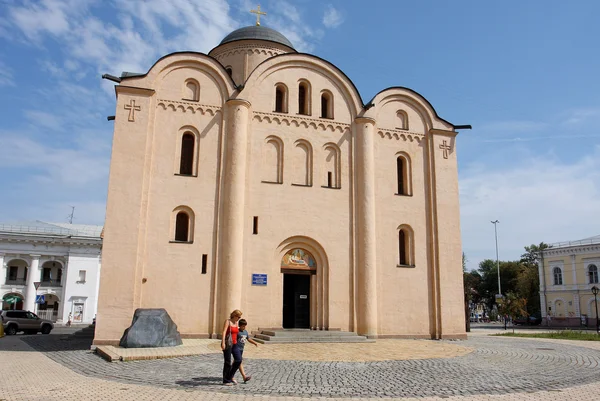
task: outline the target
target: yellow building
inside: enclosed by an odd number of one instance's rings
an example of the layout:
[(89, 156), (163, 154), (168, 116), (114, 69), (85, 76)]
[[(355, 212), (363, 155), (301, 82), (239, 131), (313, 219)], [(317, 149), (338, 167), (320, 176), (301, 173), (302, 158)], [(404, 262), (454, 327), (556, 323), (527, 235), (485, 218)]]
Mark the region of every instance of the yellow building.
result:
[(390, 86), (365, 104), (352, 81), (338, 67), (318, 57), (297, 52), (290, 41), (280, 33), (262, 26), (249, 26), (232, 32), (208, 54), (181, 52), (163, 56), (144, 74), (122, 74), (116, 86), (116, 111), (102, 260), (103, 266), (95, 344), (116, 343), (130, 323), (135, 308), (166, 308), (184, 337), (212, 337), (220, 332), (221, 324), (233, 309), (241, 309), (253, 328), (302, 328), (351, 331), (371, 337), (465, 338), (456, 146), (457, 126), (439, 117), (430, 103), (415, 90)]
[(542, 316), (546, 325), (554, 326), (578, 326), (585, 324), (594, 328), (596, 324), (596, 307), (594, 297), (591, 290), (593, 286), (599, 287), (600, 251), (600, 235), (576, 241), (553, 244), (551, 248), (544, 251), (541, 260), (538, 264), (540, 276), (540, 292)]

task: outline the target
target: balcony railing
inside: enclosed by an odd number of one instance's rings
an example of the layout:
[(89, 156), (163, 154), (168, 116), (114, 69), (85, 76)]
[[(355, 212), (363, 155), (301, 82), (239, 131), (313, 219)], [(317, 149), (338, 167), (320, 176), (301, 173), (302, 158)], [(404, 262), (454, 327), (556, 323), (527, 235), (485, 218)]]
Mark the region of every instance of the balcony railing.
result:
[(40, 286), (43, 287), (61, 287), (61, 283), (60, 280), (45, 280), (41, 282)]
[(13, 279), (9, 278), (6, 278), (5, 283), (7, 285), (26, 285), (26, 279), (22, 278)]

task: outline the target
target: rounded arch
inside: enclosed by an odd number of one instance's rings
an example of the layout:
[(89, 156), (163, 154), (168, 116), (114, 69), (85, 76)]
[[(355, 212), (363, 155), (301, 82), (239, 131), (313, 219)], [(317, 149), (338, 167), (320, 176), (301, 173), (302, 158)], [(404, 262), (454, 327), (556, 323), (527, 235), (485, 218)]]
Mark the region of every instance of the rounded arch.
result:
[(401, 130), (409, 130), (409, 121), (407, 112), (404, 110), (399, 110), (396, 112), (397, 122), (397, 128)]
[[(271, 135), (265, 138), (265, 151), (263, 155), (263, 176), (266, 178), (262, 181), (281, 184), (283, 182), (283, 178), (284, 144), (281, 138), (275, 135)], [(269, 148), (272, 147), (272, 150)]]
[(225, 67), (215, 59), (203, 53), (197, 52), (184, 51), (171, 53), (160, 58), (154, 64), (145, 74), (134, 75), (127, 77), (122, 77), (121, 85), (129, 85), (133, 84), (150, 87), (156, 87), (156, 81), (175, 69), (184, 67), (193, 68), (197, 68), (207, 73), (217, 85), (221, 94), (223, 101), (229, 99), (233, 93), (237, 90), (236, 85), (225, 69)]
[(317, 71), (328, 77), (334, 85), (338, 87), (353, 118), (362, 111), (363, 103), (359, 93), (355, 85), (342, 70), (333, 64), (316, 56), (304, 53), (285, 53), (270, 58), (264, 61), (253, 70), (246, 81), (244, 91), (252, 93), (255, 87), (259, 86), (264, 78), (276, 71), (291, 67), (306, 68)]
[(277, 247), (273, 256), (273, 262), (279, 266), (283, 257), (290, 251), (297, 248), (305, 250), (314, 257), (316, 264), (316, 273), (314, 281), (311, 284), (311, 291), (315, 290), (317, 297), (311, 297), (311, 327), (321, 329), (329, 329), (329, 263), (327, 255), (322, 245), (315, 239), (305, 236), (299, 235), (286, 238)]
[(334, 119), (334, 98), (333, 93), (329, 90), (325, 89), (321, 90), (320, 97), (321, 102), (320, 105), (321, 108), (320, 113), (320, 118)]
[(397, 227), (398, 241), (398, 266), (415, 266), (415, 256), (414, 235), (414, 231), (410, 225), (406, 224), (401, 224)]
[(400, 151), (395, 154), (396, 158), (397, 170), (397, 195), (401, 195), (412, 196), (412, 171), (411, 158), (409, 154), (403, 151)]
[(341, 151), (340, 147), (336, 144), (332, 142), (329, 142), (323, 145), (324, 152), (326, 152), (325, 157), (326, 175), (327, 173), (326, 182), (326, 186), (333, 188), (341, 188)]
[(552, 268), (552, 281), (553, 285), (557, 286), (560, 285), (564, 285), (564, 281), (563, 268), (559, 266), (556, 266)]
[(294, 166), (294, 169), (300, 172), (305, 173), (298, 177), (303, 182), (298, 182), (297, 184), (308, 186), (312, 186), (313, 176), (313, 149), (311, 143), (307, 140), (303, 139), (299, 139), (294, 142), (295, 147), (302, 149), (303, 152), (305, 152), (304, 163), (303, 169), (298, 169), (299, 166)]
[(284, 113), (288, 113), (289, 107), (289, 92), (288, 88), (286, 84), (281, 82), (275, 83), (275, 93), (274, 102), (275, 102), (273, 110), (276, 112)]
[(201, 134), (196, 127), (189, 125), (184, 125), (177, 131), (177, 135), (175, 135), (176, 143), (175, 145), (176, 153), (174, 160), (174, 173), (177, 175), (198, 176), (198, 170)]
[(174, 208), (171, 214), (171, 242), (183, 242), (192, 243), (194, 238), (195, 224), (195, 215), (192, 209), (189, 206), (181, 205), (175, 208)]
[(185, 79), (182, 96), (182, 100), (197, 102), (199, 101), (200, 93), (200, 85), (197, 80), (192, 78)]
[(297, 80), (298, 92), (298, 114), (303, 115), (312, 116), (312, 84), (306, 79), (302, 78)]
[(436, 128), (446, 130), (454, 130), (454, 125), (439, 116), (434, 108), (428, 100), (419, 93), (409, 88), (398, 86), (394, 86), (385, 89), (376, 94), (368, 104), (374, 105), (372, 113), (376, 116), (384, 105), (390, 102), (397, 101), (404, 102), (416, 108), (420, 113), (426, 123), (427, 129)]
[(8, 260), (5, 264), (7, 268), (6, 284), (11, 285), (25, 285), (29, 273), (29, 269), (31, 261), (25, 258), (21, 257), (17, 257)]
[(23, 310), (23, 307), (25, 298), (22, 292), (16, 291), (10, 291), (10, 290), (3, 293), (0, 298), (0, 304), (2, 310)]
[(598, 264), (594, 263), (589, 263), (586, 268), (586, 271), (589, 285), (590, 284), (598, 284), (599, 280), (599, 277)]

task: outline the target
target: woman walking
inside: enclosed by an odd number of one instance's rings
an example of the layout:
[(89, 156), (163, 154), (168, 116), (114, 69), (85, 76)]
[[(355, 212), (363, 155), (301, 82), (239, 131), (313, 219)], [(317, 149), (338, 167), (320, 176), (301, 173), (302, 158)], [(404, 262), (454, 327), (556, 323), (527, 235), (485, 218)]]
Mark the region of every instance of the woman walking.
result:
[[(230, 386), (236, 382), (233, 378), (239, 367), (242, 361), (241, 353), (237, 343), (238, 329), (238, 322), (242, 315), (242, 311), (236, 310), (232, 311), (229, 319), (225, 320), (223, 327), (221, 346), (224, 356), (223, 379), (223, 384)], [(232, 354), (234, 359), (233, 365), (231, 361)]]

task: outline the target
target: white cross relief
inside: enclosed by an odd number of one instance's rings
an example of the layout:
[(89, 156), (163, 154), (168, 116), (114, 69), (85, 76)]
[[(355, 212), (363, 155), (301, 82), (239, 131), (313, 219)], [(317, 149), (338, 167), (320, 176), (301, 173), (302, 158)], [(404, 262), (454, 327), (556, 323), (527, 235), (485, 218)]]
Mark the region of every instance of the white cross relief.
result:
[(448, 145), (446, 140), (443, 140), (443, 142), (440, 146), (439, 144), (439, 148), (443, 150), (443, 157), (446, 159), (448, 159), (449, 152), (452, 148), (452, 147)]
[(135, 121), (134, 115), (135, 111), (141, 111), (141, 106), (136, 106), (135, 104), (135, 100), (131, 99), (130, 104), (124, 106), (125, 110), (129, 110), (129, 114), (128, 121), (133, 122)]

